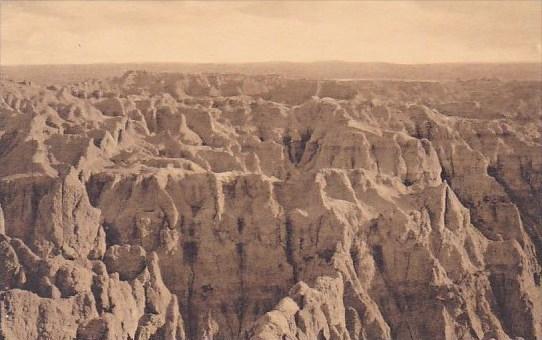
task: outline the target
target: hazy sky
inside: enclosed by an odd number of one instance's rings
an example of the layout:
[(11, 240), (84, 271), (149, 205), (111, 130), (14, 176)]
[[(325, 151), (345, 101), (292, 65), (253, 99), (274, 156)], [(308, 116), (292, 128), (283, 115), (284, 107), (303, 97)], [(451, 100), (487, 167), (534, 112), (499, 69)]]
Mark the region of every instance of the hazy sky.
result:
[(185, 2), (99, 1), (95, 2), (59, 1), (0, 2), (1, 17), (0, 64), (94, 63), (99, 62), (230, 62), (265, 61), (306, 61), (329, 60), (397, 62), (403, 63), (452, 62), (480, 62), (540, 61), (542, 57), (542, 1), (462, 1), (456, 2), (434, 1), (409, 2), (405, 1), (295, 2), (272, 1), (268, 2)]

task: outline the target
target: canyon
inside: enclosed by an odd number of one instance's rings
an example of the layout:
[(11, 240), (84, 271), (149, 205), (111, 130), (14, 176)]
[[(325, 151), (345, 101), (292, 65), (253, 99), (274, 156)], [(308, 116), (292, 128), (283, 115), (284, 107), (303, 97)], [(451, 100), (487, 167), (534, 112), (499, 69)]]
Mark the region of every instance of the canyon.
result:
[(304, 79), (271, 74), (126, 72), (120, 76), (55, 85), (0, 79), (0, 339), (36, 339), (271, 340), (476, 339), (542, 339), (542, 81), (485, 79), (429, 81)]

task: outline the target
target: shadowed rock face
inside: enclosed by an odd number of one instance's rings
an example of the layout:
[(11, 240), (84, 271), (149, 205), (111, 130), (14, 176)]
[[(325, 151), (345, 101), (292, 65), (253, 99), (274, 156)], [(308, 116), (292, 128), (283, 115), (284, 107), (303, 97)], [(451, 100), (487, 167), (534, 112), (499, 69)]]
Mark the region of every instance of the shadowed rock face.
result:
[(333, 81), (294, 80), (276, 76), (192, 75), (128, 72), (119, 78), (46, 88), (26, 83), (0, 82), (0, 335), (6, 339), (329, 339), (542, 339), (542, 220), (541, 83), (485, 81), (451, 82)]

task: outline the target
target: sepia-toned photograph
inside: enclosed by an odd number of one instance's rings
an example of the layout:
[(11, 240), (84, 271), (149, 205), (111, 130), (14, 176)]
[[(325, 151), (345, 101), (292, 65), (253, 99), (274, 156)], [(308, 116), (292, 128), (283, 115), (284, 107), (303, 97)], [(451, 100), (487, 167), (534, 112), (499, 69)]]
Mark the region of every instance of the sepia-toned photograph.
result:
[(0, 0), (0, 340), (542, 340), (542, 0), (297, 1), (172, 1), (100, 0), (28, 1)]

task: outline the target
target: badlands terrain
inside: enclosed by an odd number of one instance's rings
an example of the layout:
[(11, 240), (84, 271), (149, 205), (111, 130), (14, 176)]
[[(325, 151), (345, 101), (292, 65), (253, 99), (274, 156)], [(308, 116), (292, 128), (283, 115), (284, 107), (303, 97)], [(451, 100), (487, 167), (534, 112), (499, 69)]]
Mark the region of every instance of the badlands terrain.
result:
[(0, 85), (0, 334), (1, 340), (200, 339), (302, 340), (447, 339), (542, 339), (542, 139), (542, 92), (540, 80), (494, 80), (406, 81), (293, 79), (277, 75), (190, 74), (131, 71), (114, 78), (56, 85), (2, 79)]

